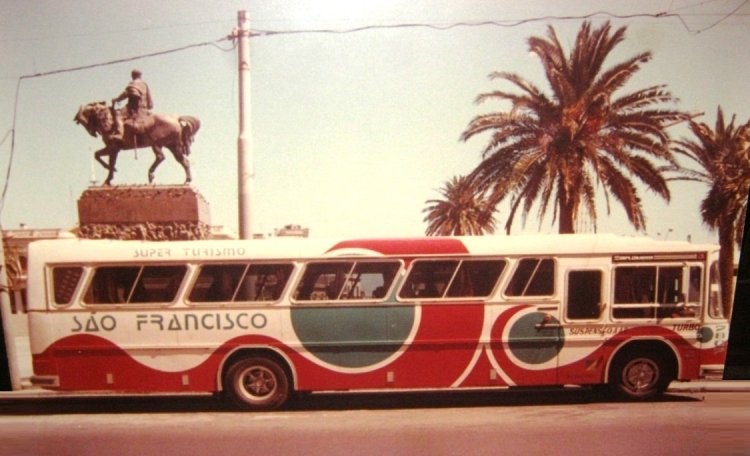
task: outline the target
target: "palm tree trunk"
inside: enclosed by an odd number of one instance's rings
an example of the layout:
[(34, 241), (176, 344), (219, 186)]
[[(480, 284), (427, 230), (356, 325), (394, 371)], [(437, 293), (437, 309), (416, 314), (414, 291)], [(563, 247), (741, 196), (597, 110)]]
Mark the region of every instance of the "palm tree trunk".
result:
[(574, 227), (574, 209), (571, 200), (572, 199), (568, 194), (561, 190), (561, 193), (559, 201), (559, 234), (571, 234), (575, 232)]
[(573, 222), (572, 211), (568, 211), (565, 213), (561, 210), (560, 218), (559, 233), (562, 234), (569, 234), (576, 233), (573, 226)]
[(734, 279), (734, 247), (735, 243), (734, 234), (734, 227), (730, 225), (720, 224), (719, 229), (719, 242), (720, 246), (719, 269), (721, 289), (722, 303), (725, 316), (729, 317), (732, 310), (732, 306), (734, 295), (733, 287)]

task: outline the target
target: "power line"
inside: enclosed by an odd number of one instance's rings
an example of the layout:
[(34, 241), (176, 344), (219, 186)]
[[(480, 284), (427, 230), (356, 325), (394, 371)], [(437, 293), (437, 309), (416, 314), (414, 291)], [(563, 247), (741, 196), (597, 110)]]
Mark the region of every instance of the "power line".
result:
[(129, 33), (139, 33), (157, 31), (179, 28), (199, 26), (219, 24), (231, 24), (231, 21), (223, 20), (214, 20), (212, 21), (206, 21), (196, 22), (144, 27), (116, 30), (110, 30), (98, 32), (86, 33), (77, 33), (53, 36), (36, 36), (29, 38), (14, 38), (0, 39), (0, 43), (41, 41), (65, 38), (81, 38), (114, 35), (119, 35)]
[[(691, 29), (684, 19), (685, 14), (677, 14), (673, 12), (678, 10), (714, 2), (720, 0), (707, 0), (700, 3), (683, 6), (674, 10), (656, 13), (640, 13), (623, 15), (611, 13), (607, 11), (599, 11), (583, 15), (559, 16), (541, 16), (515, 20), (493, 20), (473, 22), (464, 21), (442, 24), (422, 23), (376, 24), (344, 29), (310, 29), (288, 30), (269, 30), (255, 29), (251, 31), (251, 37), (300, 34), (346, 34), (372, 30), (418, 28), (425, 28), (442, 31), (460, 27), (470, 27), (493, 26), (507, 28), (515, 27), (529, 23), (545, 21), (556, 21), (589, 19), (598, 16), (605, 16), (617, 19), (651, 18), (655, 19), (672, 18), (677, 18), (688, 32), (695, 34), (711, 29), (737, 13), (744, 5), (748, 4), (750, 0), (745, 0), (731, 11), (723, 16), (717, 21), (701, 29)], [(76, 67), (55, 70), (20, 76), (20, 79), (32, 78), (101, 67), (169, 54), (203, 46), (213, 46), (223, 51), (232, 51), (236, 45), (236, 41), (232, 47), (227, 49), (220, 47), (217, 43), (227, 40), (233, 40), (235, 36), (231, 35), (217, 40), (197, 43), (157, 52)], [(197, 23), (144, 28), (138, 30), (154, 30), (182, 26), (200, 25), (219, 21), (208, 21)], [(91, 35), (71, 35), (75, 36), (93, 36)], [(119, 32), (102, 32), (106, 33), (121, 33)]]
[(464, 21), (443, 24), (425, 23), (377, 24), (345, 29), (310, 29), (288, 30), (270, 30), (254, 29), (251, 33), (251, 37), (260, 37), (280, 35), (309, 34), (346, 34), (372, 30), (418, 28), (424, 28), (442, 31), (460, 27), (477, 27), (490, 26), (510, 28), (530, 23), (548, 21), (584, 20), (599, 16), (604, 16), (616, 19), (626, 19), (649, 18), (655, 19), (676, 18), (689, 33), (698, 34), (710, 29), (732, 16), (736, 15), (737, 11), (750, 1), (745, 1), (715, 22), (705, 27), (698, 29), (691, 28), (683, 17), (697, 14), (679, 14), (667, 11), (656, 13), (616, 14), (605, 11), (599, 11), (583, 15), (559, 16), (543, 16), (514, 20), (494, 20), (471, 22)]
[[(748, 16), (744, 14), (737, 14), (738, 10), (749, 2), (746, 0), (729, 13), (678, 13), (676, 12), (726, 0), (704, 0), (704, 1), (672, 8), (672, 2), (666, 11), (655, 13), (643, 13), (624, 15), (601, 11), (584, 15), (570, 16), (542, 16), (516, 20), (494, 20), (474, 22), (459, 22), (444, 24), (414, 23), (383, 25), (370, 25), (348, 29), (312, 29), (290, 30), (254, 30), (253, 36), (265, 36), (310, 33), (326, 33), (343, 34), (376, 29), (411, 28), (420, 27), (441, 30), (445, 30), (457, 27), (488, 26), (513, 27), (533, 22), (561, 20), (575, 20), (586, 19), (599, 15), (620, 19), (643, 18), (677, 18), (688, 32), (696, 34), (712, 28), (731, 16)], [(196, 22), (144, 27), (120, 30), (111, 30), (102, 32), (70, 34), (62, 36), (39, 37), (12, 39), (0, 39), (0, 43), (32, 41), (41, 41), (53, 39), (103, 36), (127, 33), (138, 33), (185, 27), (231, 23), (225, 20), (212, 20)], [(685, 18), (696, 16), (721, 16), (720, 20), (706, 27), (698, 29), (693, 29), (686, 23)]]
[[(684, 10), (694, 8), (708, 4), (713, 3), (721, 2), (725, 2), (727, 0), (704, 0), (697, 3), (689, 4), (684, 5), (676, 8), (671, 8), (671, 4), (667, 11), (672, 12)], [(695, 13), (690, 15), (703, 15)]]
[[(277, 30), (264, 30), (256, 29), (251, 31), (251, 37), (265, 37), (279, 35), (306, 34), (346, 34), (372, 30), (422, 28), (442, 31), (460, 27), (478, 27), (489, 26), (511, 28), (530, 23), (548, 21), (582, 20), (600, 16), (604, 16), (619, 19), (651, 18), (656, 19), (677, 18), (686, 30), (692, 34), (698, 34), (715, 27), (738, 12), (740, 8), (747, 4), (750, 0), (744, 0), (741, 4), (715, 22), (701, 29), (692, 29), (686, 22), (682, 15), (673, 12), (643, 13), (622, 15), (603, 11), (599, 11), (584, 15), (570, 16), (542, 16), (523, 19), (502, 21), (494, 20), (474, 22), (456, 22), (444, 24), (418, 23), (408, 23), (385, 25), (369, 25), (346, 29), (323, 29)], [(232, 51), (236, 45), (235, 37), (231, 35), (217, 40), (192, 44), (162, 51), (75, 67), (54, 70), (25, 75), (18, 77), (14, 104), (13, 125), (10, 131), (11, 139), (11, 149), (4, 187), (0, 197), (0, 213), (2, 212), (8, 187), (15, 146), (15, 128), (18, 101), (22, 80), (91, 69), (165, 55), (205, 46), (213, 46), (222, 51)], [(233, 46), (229, 48), (223, 48), (217, 44), (226, 40), (233, 40)], [(692, 6), (698, 6), (715, 0), (708, 0)], [(140, 30), (151, 30), (166, 27), (154, 27)], [(7, 139), (7, 133), (2, 143)], [(674, 11), (686, 8), (682, 7)]]
[(732, 16), (741, 8), (749, 2), (750, 0), (745, 0), (734, 9), (723, 17), (714, 23), (700, 30), (698, 33), (708, 30), (718, 25), (722, 22), (728, 18)]
[(75, 67), (60, 69), (20, 76), (20, 79), (26, 79), (84, 70), (113, 65), (121, 63), (130, 62), (152, 57), (160, 56), (183, 51), (194, 48), (206, 46), (213, 46), (223, 51), (227, 52), (232, 51), (234, 47), (226, 49), (218, 46), (218, 42), (224, 41), (230, 39), (226, 37), (218, 40), (193, 44), (167, 50), (161, 51), (108, 61)]

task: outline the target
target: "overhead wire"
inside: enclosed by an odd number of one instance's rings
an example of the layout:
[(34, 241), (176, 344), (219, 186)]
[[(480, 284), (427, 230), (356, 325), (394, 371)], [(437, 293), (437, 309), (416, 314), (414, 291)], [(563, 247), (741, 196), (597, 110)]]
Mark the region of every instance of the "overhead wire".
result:
[[(670, 2), (670, 6), (666, 11), (673, 12), (680, 11), (698, 7), (713, 3), (721, 2), (725, 2), (727, 0), (705, 0), (695, 3), (689, 3), (672, 9), (672, 5)], [(674, 0), (672, 0), (673, 4)]]
[(230, 38), (225, 37), (214, 41), (210, 41), (187, 45), (171, 49), (149, 53), (131, 57), (123, 58), (81, 66), (41, 72), (20, 76), (20, 79), (26, 79), (78, 71), (113, 65), (123, 63), (179, 52), (199, 47), (208, 46), (213, 46), (225, 52), (232, 51), (234, 47), (227, 49), (219, 47), (217, 43)]
[(745, 0), (735, 8), (720, 19), (707, 27), (701, 29), (699, 33), (709, 30), (713, 28), (721, 23), (730, 17), (736, 14), (742, 7), (750, 2), (750, 0)]
[[(736, 14), (749, 0), (745, 0), (716, 22), (700, 29), (694, 29), (690, 27), (681, 14), (673, 12), (689, 7), (685, 6), (675, 9), (656, 13), (616, 14), (605, 11), (599, 11), (583, 15), (557, 16), (553, 15), (503, 21), (495, 20), (471, 22), (463, 21), (443, 24), (425, 23), (378, 24), (344, 29), (310, 29), (288, 30), (269, 30), (255, 29), (251, 30), (250, 37), (266, 37), (282, 35), (307, 34), (347, 34), (373, 30), (419, 28), (424, 28), (442, 31), (462, 27), (478, 27), (491, 26), (507, 28), (515, 27), (533, 22), (575, 20), (589, 19), (598, 16), (603, 16), (620, 19), (651, 18), (655, 19), (676, 18), (689, 34), (698, 34), (716, 27), (730, 17)], [(15, 146), (16, 117), (20, 88), (23, 80), (102, 67), (170, 54), (204, 46), (212, 46), (224, 52), (232, 51), (237, 43), (235, 34), (230, 35), (217, 40), (186, 45), (166, 50), (91, 64), (24, 75), (18, 77), (14, 104), (13, 125), (10, 131), (11, 143), (11, 148), (5, 182), (0, 198), (0, 213), (1, 215), (7, 193)], [(233, 43), (232, 48), (222, 48), (218, 43), (231, 39)], [(689, 6), (697, 6), (715, 1), (709, 0), (701, 3)], [(7, 139), (7, 133), (0, 145)]]
[(472, 27), (493, 26), (507, 28), (515, 27), (534, 22), (576, 20), (588, 19), (598, 16), (604, 16), (616, 19), (626, 19), (649, 18), (655, 19), (676, 18), (689, 34), (699, 34), (712, 28), (738, 12), (749, 0), (745, 0), (728, 13), (724, 15), (717, 21), (705, 27), (697, 29), (691, 27), (684, 18), (685, 14), (676, 13), (669, 10), (655, 13), (617, 14), (606, 11), (598, 11), (583, 15), (558, 16), (560, 15), (541, 16), (516, 20), (494, 20), (470, 22), (466, 21), (455, 22), (443, 24), (425, 23), (378, 24), (342, 29), (309, 29), (287, 30), (273, 30), (253, 29), (250, 37), (303, 34), (346, 34), (372, 30), (414, 28), (424, 28), (436, 30), (447, 30), (459, 27)]

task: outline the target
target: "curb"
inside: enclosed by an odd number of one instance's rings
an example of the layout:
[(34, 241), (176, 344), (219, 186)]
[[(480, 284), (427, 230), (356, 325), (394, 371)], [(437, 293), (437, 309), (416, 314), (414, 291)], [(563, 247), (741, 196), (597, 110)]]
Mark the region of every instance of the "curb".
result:
[(750, 392), (750, 381), (740, 380), (717, 380), (715, 381), (672, 382), (667, 390), (670, 392)]

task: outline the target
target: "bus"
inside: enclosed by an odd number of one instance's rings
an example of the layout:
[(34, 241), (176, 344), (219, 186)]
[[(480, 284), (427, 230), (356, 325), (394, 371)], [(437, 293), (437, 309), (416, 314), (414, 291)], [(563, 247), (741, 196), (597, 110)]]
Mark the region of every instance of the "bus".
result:
[(245, 409), (258, 410), (280, 408), (293, 394), (310, 392), (440, 390), (565, 386), (602, 387), (625, 399), (648, 400), (664, 392), (672, 380), (688, 381), (722, 373), (730, 325), (722, 312), (718, 273), (718, 246), (603, 234), (326, 240), (294, 239), (170, 241), (164, 242), (65, 239), (33, 242), (28, 251), (28, 314), (34, 385), (51, 390), (124, 393), (214, 393)]

